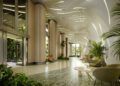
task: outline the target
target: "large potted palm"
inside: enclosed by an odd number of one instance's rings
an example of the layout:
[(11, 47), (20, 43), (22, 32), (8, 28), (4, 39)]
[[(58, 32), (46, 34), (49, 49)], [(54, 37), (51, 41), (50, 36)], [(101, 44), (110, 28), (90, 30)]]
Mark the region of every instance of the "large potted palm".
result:
[(116, 18), (116, 22), (117, 22), (110, 30), (102, 35), (102, 36), (104, 39), (113, 38), (111, 37), (116, 38), (117, 38), (117, 40), (113, 42), (112, 46), (110, 47), (113, 47), (113, 50), (112, 50), (116, 58), (117, 56), (120, 60), (120, 0), (119, 0), (115, 7), (113, 8), (111, 12), (112, 16)]
[(102, 44), (102, 42), (100, 42), (90, 41), (89, 44), (90, 42), (89, 51), (89, 55), (93, 57), (95, 60), (94, 59), (93, 64), (97, 66), (101, 66), (105, 64), (102, 63), (106, 63), (104, 61), (103, 55), (104, 57), (104, 52), (105, 48)]

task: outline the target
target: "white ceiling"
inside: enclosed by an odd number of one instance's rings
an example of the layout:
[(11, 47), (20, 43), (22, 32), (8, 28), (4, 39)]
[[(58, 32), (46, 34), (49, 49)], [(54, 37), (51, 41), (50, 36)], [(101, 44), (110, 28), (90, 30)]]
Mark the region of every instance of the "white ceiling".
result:
[(110, 15), (109, 2), (113, 1), (115, 0), (43, 0), (47, 8), (49, 13), (46, 15), (48, 15), (53, 18), (56, 19), (59, 25), (58, 26), (58, 30), (59, 30), (66, 33), (66, 37), (68, 37), (70, 42), (79, 43), (83, 43), (83, 44), (88, 41), (88, 39), (96, 40), (100, 40), (100, 37), (102, 33), (108, 31), (111, 20), (110, 22)]

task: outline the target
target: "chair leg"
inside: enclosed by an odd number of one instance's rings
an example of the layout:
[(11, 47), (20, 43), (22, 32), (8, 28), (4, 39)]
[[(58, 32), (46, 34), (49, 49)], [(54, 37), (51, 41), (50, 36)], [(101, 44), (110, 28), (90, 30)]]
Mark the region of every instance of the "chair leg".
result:
[(94, 82), (94, 86), (96, 86), (96, 79)]

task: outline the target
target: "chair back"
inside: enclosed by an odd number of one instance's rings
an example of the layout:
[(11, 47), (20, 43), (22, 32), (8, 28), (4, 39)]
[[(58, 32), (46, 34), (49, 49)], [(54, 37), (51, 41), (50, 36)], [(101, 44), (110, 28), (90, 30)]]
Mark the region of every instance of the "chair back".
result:
[(120, 74), (120, 68), (108, 67), (100, 67), (102, 68), (98, 68), (93, 71), (93, 76), (94, 74), (95, 78), (101, 81), (108, 82), (113, 82), (117, 80), (119, 78)]

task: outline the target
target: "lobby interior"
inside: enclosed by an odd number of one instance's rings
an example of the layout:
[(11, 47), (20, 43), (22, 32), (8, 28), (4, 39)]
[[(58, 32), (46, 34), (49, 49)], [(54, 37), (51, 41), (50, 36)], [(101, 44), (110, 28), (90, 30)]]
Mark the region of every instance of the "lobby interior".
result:
[[(25, 73), (26, 75), (34, 80), (38, 81), (44, 86), (103, 86), (120, 86), (120, 27), (119, 19), (120, 9), (120, 0), (0, 0), (0, 64), (7, 64), (8, 67), (12, 67), (13, 73)], [(97, 69), (101, 69), (98, 71), (107, 70), (107, 71), (115, 70), (116, 75), (117, 79), (115, 81), (111, 79), (107, 82), (104, 77), (108, 77), (106, 73), (103, 72), (102, 80), (98, 78), (99, 72), (97, 75)], [(95, 47), (94, 44), (97, 46), (95, 52), (90, 48)], [(112, 47), (116, 42), (118, 43), (117, 47)], [(112, 9), (118, 6), (117, 11)], [(106, 32), (112, 31), (111, 34)], [(108, 82), (112, 82), (112, 84), (108, 83)], [(116, 27), (118, 24), (118, 28)], [(103, 79), (103, 83), (101, 83)], [(118, 70), (118, 76), (117, 74)], [(118, 11), (118, 16), (117, 14)], [(109, 69), (110, 66), (110, 70)]]

